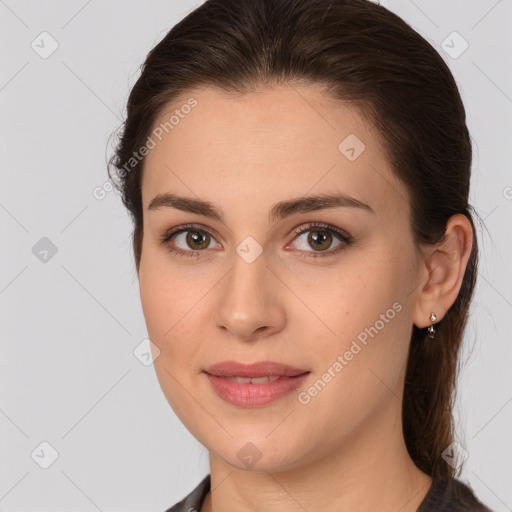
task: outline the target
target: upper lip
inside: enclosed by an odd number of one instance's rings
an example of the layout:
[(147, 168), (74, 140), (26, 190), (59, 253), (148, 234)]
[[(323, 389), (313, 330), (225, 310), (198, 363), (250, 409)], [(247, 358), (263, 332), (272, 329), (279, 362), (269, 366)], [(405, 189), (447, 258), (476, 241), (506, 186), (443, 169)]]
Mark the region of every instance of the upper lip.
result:
[(204, 371), (212, 376), (227, 377), (253, 377), (255, 378), (269, 376), (277, 376), (292, 377), (309, 372), (308, 370), (300, 369), (287, 365), (271, 361), (264, 361), (246, 364), (234, 361), (225, 361), (210, 366)]

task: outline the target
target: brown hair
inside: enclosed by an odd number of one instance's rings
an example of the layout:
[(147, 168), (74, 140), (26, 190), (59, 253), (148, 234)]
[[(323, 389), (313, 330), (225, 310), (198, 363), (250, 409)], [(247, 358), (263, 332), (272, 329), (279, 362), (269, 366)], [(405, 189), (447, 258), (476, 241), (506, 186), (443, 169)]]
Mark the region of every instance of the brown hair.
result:
[(232, 93), (248, 93), (262, 86), (283, 83), (300, 83), (324, 86), (333, 98), (351, 101), (377, 128), (393, 171), (406, 186), (410, 199), (412, 232), (416, 243), (436, 244), (442, 240), (448, 218), (457, 213), (465, 214), (473, 228), (473, 247), (457, 299), (436, 327), (436, 340), (426, 339), (426, 329), (413, 328), (405, 382), (402, 411), (405, 442), (412, 459), (421, 470), (436, 478), (455, 477), (455, 470), (440, 457), (453, 440), (453, 410), (458, 354), (476, 281), (478, 256), (477, 239), (468, 199), (472, 150), (461, 97), (449, 68), (430, 44), (398, 16), (381, 6), (366, 0), (208, 0), (182, 20), (150, 51), (128, 99), (127, 114), (116, 150), (108, 165), (116, 167), (117, 189), (134, 222), (133, 245), (137, 274), (141, 257), (143, 230), (143, 216), (140, 184), (144, 158), (134, 161), (133, 154), (145, 145), (157, 118), (168, 109), (170, 103), (198, 86), (208, 86)]

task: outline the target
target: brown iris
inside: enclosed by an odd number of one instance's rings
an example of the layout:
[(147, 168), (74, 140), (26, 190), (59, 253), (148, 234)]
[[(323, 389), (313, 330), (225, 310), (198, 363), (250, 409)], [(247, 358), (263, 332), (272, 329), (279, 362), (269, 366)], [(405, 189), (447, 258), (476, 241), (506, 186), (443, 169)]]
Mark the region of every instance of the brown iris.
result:
[(188, 231), (186, 237), (186, 241), (189, 246), (198, 249), (204, 249), (208, 247), (210, 243), (210, 235), (206, 232), (195, 230), (197, 231)]
[[(310, 243), (314, 250), (326, 249), (330, 247), (332, 240), (332, 235), (327, 231), (320, 231), (311, 231), (308, 237), (308, 242)], [(327, 241), (327, 245), (322, 245)]]

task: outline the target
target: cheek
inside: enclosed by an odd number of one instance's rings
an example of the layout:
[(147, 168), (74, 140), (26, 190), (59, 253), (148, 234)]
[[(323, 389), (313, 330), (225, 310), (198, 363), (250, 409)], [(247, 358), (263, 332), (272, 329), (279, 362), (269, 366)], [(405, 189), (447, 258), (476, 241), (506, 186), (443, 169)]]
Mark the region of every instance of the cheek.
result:
[(380, 289), (367, 294), (353, 294), (358, 300), (348, 300), (344, 294), (331, 295), (329, 305), (333, 314), (325, 320), (336, 332), (336, 336), (322, 336), (315, 347), (316, 379), (312, 384), (312, 388), (302, 388), (301, 403), (308, 403), (304, 410), (307, 420), (317, 424), (339, 425), (339, 436), (347, 434), (391, 401), (400, 400), (403, 377), (406, 366), (411, 327), (408, 318), (408, 308), (395, 299), (395, 293)]
[(324, 324), (326, 336), (330, 333), (339, 339), (346, 339), (355, 335), (374, 324), (401, 297), (397, 285), (395, 271), (381, 261), (354, 257), (346, 260), (336, 268), (324, 269), (309, 269), (307, 275), (301, 273), (300, 278), (296, 280), (294, 290), (298, 296), (314, 315), (307, 314), (306, 318), (310, 321), (315, 321), (315, 315), (318, 324)]
[(212, 277), (198, 275), (193, 266), (183, 267), (172, 266), (168, 261), (162, 262), (166, 257), (158, 254), (150, 258), (148, 253), (147, 258), (142, 260), (139, 283), (141, 302), (149, 337), (161, 352), (154, 362), (156, 372), (166, 381), (166, 388), (173, 386), (171, 377), (162, 373), (165, 369), (181, 381), (189, 374), (193, 374), (195, 361), (198, 357), (198, 349), (207, 328), (208, 318), (207, 301), (209, 297), (204, 294), (216, 284)]
[(154, 369), (162, 390), (169, 404), (178, 416), (186, 421), (189, 415), (198, 414), (188, 394), (183, 391), (190, 387), (190, 381), (191, 365), (194, 360), (194, 352), (193, 333), (187, 330), (188, 323), (193, 317), (195, 311), (193, 306), (197, 299), (189, 288), (185, 287), (181, 281), (167, 269), (157, 263), (153, 265), (149, 258), (142, 263), (139, 282), (141, 302), (149, 338), (159, 350), (158, 355), (154, 360)]
[(315, 352), (319, 357), (321, 372), (327, 371), (340, 355), (343, 359), (343, 371), (336, 372), (351, 382), (361, 381), (362, 389), (372, 389), (372, 381), (378, 379), (373, 372), (392, 386), (396, 385), (406, 361), (412, 325), (410, 308), (403, 282), (408, 279), (405, 262), (397, 262), (396, 255), (382, 250), (374, 252), (374, 257), (355, 258), (335, 271), (316, 275), (316, 287), (302, 287), (299, 293), (315, 313), (302, 318), (303, 332), (311, 332), (319, 329), (325, 334), (316, 336)]
[(194, 287), (188, 286), (183, 274), (173, 267), (163, 251), (149, 247), (144, 249), (139, 272), (139, 288), (142, 307), (148, 330), (157, 340), (164, 341), (172, 336), (174, 331), (178, 328), (180, 321), (193, 306), (195, 295)]

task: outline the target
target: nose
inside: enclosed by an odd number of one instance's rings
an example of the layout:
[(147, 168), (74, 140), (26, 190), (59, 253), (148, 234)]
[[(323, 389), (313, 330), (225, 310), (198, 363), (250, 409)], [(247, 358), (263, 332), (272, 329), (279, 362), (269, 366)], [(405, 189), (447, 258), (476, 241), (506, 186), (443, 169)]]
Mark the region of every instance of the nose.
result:
[(270, 336), (282, 330), (286, 321), (284, 305), (284, 291), (285, 287), (276, 277), (276, 271), (268, 267), (268, 261), (264, 251), (257, 259), (249, 263), (237, 254), (234, 255), (234, 263), (231, 269), (216, 289), (216, 295), (214, 307), (214, 320), (217, 327), (227, 332), (234, 338), (248, 341)]

